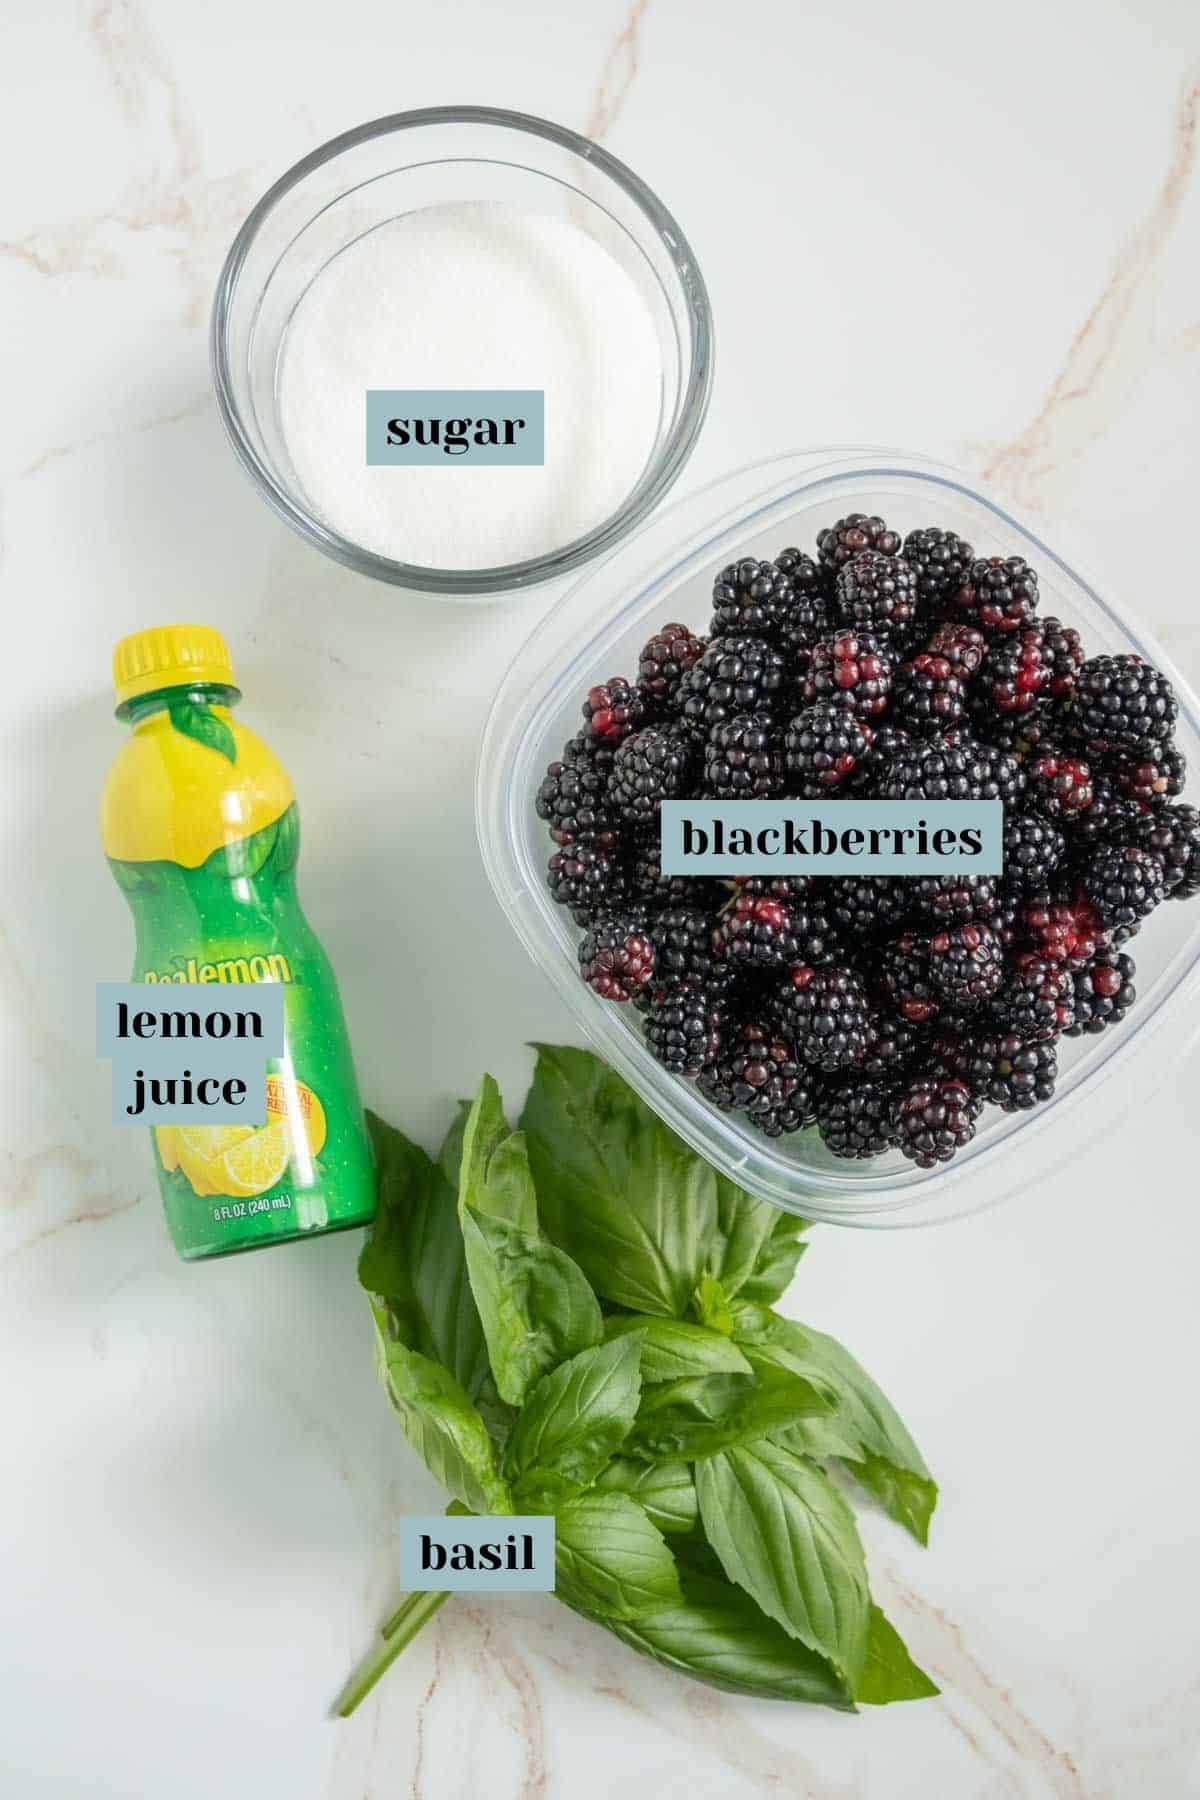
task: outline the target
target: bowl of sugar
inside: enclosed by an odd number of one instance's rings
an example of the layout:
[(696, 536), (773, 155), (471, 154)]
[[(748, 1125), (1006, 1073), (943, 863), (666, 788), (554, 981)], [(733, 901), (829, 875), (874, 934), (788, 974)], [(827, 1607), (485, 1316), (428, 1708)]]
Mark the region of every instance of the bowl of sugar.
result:
[(257, 203), (232, 245), (219, 280), (212, 314), (211, 357), (219, 410), (237, 456), (275, 512), (327, 555), (379, 580), (449, 598), (482, 599), (562, 575), (617, 544), (656, 506), (682, 471), (703, 421), (712, 380), (712, 329), (706, 287), (686, 239), (667, 209), (633, 172), (588, 139), (540, 118), (478, 106), (412, 111), (372, 122), (331, 141), (288, 170)]

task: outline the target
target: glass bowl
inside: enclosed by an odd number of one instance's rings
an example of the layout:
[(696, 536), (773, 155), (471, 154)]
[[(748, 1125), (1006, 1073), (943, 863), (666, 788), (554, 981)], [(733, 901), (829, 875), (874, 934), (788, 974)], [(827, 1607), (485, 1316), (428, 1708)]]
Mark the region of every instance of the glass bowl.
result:
[[(664, 205), (632, 171), (587, 138), (536, 117), (482, 107), (437, 107), (385, 117), (339, 136), (301, 160), (274, 184), (247, 217), (230, 250), (217, 285), (211, 325), (211, 363), (219, 408), (234, 449), (267, 501), (283, 519), (324, 552), (360, 572), (397, 585), (454, 598), (475, 598), (535, 584), (563, 574), (618, 543), (648, 514), (674, 483), (690, 453), (707, 409), (712, 373), (712, 331), (707, 291), (687, 240)], [(640, 291), (655, 324), (662, 355), (657, 435), (645, 468), (618, 510), (585, 535), (542, 557), (503, 566), (462, 571), (405, 564), (348, 541), (317, 515), (299, 483), (280, 427), (277, 373), (287, 326), (305, 291), (331, 258), (380, 224), (418, 209), (463, 201), (503, 203), (572, 220), (613, 255)]]
[(576, 584), (520, 653), (501, 686), (483, 737), (477, 780), (477, 825), (484, 863), (501, 905), (530, 956), (546, 971), (585, 1034), (670, 1126), (721, 1171), (763, 1199), (816, 1220), (862, 1226), (913, 1225), (977, 1210), (1021, 1187), (1035, 1170), (1041, 1175), (1112, 1114), (1112, 1074), (1125, 1077), (1169, 1014), (1196, 1021), (1200, 966), (1200, 901), (1162, 904), (1135, 940), (1138, 1002), (1124, 1022), (1094, 1037), (1060, 1040), (1058, 1090), (1051, 1101), (1025, 1114), (986, 1109), (975, 1140), (949, 1164), (923, 1172), (895, 1152), (862, 1164), (833, 1158), (813, 1131), (767, 1140), (738, 1115), (718, 1112), (691, 1084), (669, 1074), (646, 1052), (632, 1010), (596, 998), (577, 975), (577, 930), (545, 890), (544, 870), (552, 846), (533, 806), (540, 775), (578, 725), (587, 686), (615, 673), (634, 673), (641, 644), (664, 623), (678, 619), (700, 630), (709, 617), (713, 574), (736, 556), (770, 556), (791, 543), (810, 549), (820, 528), (851, 511), (882, 514), (897, 531), (932, 522), (957, 531), (983, 554), (1020, 553), (1041, 575), (1042, 609), (1079, 628), (1088, 654), (1137, 651), (1172, 677), (1179, 701), (1178, 742), (1193, 770), (1200, 765), (1200, 702), (1136, 620), (1107, 600), (1034, 532), (951, 470), (918, 457), (886, 451), (831, 450), (792, 454), (737, 471), (663, 511), (640, 534)]

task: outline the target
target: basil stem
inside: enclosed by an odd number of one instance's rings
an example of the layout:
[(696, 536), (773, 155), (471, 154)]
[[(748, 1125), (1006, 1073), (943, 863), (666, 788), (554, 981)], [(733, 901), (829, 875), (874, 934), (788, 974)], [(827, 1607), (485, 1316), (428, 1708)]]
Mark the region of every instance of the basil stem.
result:
[(339, 1717), (349, 1717), (407, 1646), (450, 1596), (443, 1591), (414, 1593), (388, 1624), (384, 1642), (370, 1653), (352, 1676), (335, 1703), (334, 1712)]

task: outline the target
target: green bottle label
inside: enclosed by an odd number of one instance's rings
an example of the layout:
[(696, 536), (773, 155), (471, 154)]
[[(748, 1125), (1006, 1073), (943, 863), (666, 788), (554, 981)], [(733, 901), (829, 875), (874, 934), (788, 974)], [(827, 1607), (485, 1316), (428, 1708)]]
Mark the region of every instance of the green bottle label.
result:
[(294, 804), (266, 828), (222, 847), (194, 870), (170, 861), (109, 862), (134, 914), (138, 938), (132, 980), (150, 983), (280, 983), (284, 988), (285, 1056), (268, 1064), (266, 1125), (260, 1126), (157, 1127), (152, 1133), (168, 1225), (176, 1248), (187, 1259), (210, 1256), (369, 1221), (374, 1211), (374, 1170), (340, 1000), (331, 966), (300, 906), (294, 883), (300, 828)]

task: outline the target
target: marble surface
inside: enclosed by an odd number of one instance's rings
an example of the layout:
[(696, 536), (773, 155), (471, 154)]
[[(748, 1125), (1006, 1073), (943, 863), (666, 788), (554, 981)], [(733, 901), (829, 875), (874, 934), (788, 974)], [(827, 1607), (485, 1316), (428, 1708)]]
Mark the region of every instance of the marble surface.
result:
[(0, 1789), (15, 1800), (373, 1800), (601, 1796), (625, 1786), (696, 1800), (785, 1795), (824, 1800), (1162, 1800), (1200, 1794), (1195, 1270), (1200, 1252), (1194, 1062), (1164, 1042), (1137, 1111), (996, 1212), (931, 1232), (819, 1232), (788, 1309), (842, 1335), (894, 1393), (942, 1480), (943, 1502), (927, 1554), (878, 1518), (865, 1522), (876, 1585), (943, 1698), (852, 1719), (731, 1699), (658, 1672), (542, 1597), (452, 1603), (351, 1724), (329, 1722), (327, 1705), (394, 1595), (395, 1518), (436, 1499), (376, 1391), (351, 1237), (196, 1269), (172, 1260), (143, 1142), (108, 1126), (107, 1069), (92, 1058), (92, 982), (124, 975), (130, 926), (96, 844), (96, 790), (118, 740), (105, 681), (112, 639), (161, 618), (209, 618), (229, 634), (251, 718), (292, 769), (306, 817), (303, 891), (338, 967), (369, 1101), (430, 1141), (485, 1064), (519, 1096), (529, 1039), (567, 1033), (558, 1001), (515, 949), (476, 860), (471, 795), (475, 739), (499, 672), (555, 593), (464, 611), (374, 587), (327, 563), (273, 520), (233, 465), (209, 394), (204, 327), (212, 281), (236, 224), (270, 179), (327, 135), (389, 110), (465, 99), (528, 109), (598, 134), (661, 192), (689, 232), (710, 282), (719, 337), (715, 401), (685, 488), (750, 458), (803, 443), (892, 441), (962, 463), (1070, 539), (1200, 680), (1193, 528), (1197, 484), (1200, 16), (1180, 0), (1020, 0), (986, 13), (940, 0), (693, 8), (678, 0), (604, 4), (271, 0), (9, 0), (0, 29), (0, 274), (6, 399), (0, 418), (0, 564), (6, 637), (1, 938), (5, 1088), (0, 1283), (4, 1448), (0, 1496)]

